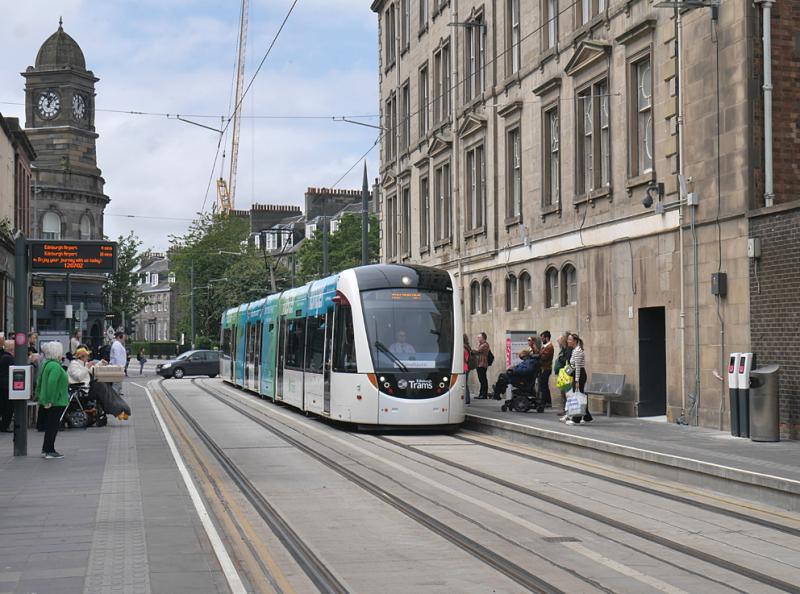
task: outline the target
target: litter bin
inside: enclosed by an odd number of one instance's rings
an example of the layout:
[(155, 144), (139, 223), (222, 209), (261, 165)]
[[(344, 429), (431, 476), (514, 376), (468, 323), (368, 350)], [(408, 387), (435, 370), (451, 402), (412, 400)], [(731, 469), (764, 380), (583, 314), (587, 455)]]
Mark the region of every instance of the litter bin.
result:
[(750, 378), (749, 410), (750, 430), (750, 437), (752, 441), (765, 442), (776, 442), (780, 440), (779, 431), (779, 403), (778, 399), (779, 385), (779, 366), (773, 364), (751, 371)]

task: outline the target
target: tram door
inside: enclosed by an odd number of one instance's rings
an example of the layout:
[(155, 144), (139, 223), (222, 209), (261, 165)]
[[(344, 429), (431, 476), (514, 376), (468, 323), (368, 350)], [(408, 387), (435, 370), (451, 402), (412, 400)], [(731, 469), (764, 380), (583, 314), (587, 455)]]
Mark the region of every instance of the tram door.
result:
[(287, 325), (285, 316), (280, 316), (277, 346), (276, 369), (276, 400), (283, 400), (284, 394), (283, 384), (285, 357), (285, 349)]
[(325, 325), (324, 361), (323, 370), (324, 400), (324, 412), (330, 414), (331, 384), (331, 376), (333, 352), (334, 320), (334, 310), (331, 306), (327, 311)]
[(254, 337), (254, 384), (253, 389), (260, 393), (260, 376), (261, 358), (262, 338), (263, 324), (260, 320), (254, 324), (255, 339)]

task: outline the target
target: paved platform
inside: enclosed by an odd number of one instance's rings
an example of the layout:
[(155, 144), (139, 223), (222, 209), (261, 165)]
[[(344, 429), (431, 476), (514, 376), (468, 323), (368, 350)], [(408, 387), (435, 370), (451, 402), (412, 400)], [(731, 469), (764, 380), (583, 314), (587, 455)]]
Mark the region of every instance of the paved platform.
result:
[(125, 393), (134, 413), (126, 423), (111, 418), (107, 427), (60, 431), (55, 448), (66, 456), (61, 460), (43, 460), (39, 455), (43, 434), (29, 430), (28, 457), (13, 457), (12, 434), (0, 434), (0, 593), (79, 594), (118, 592), (131, 593), (228, 592), (225, 580), (143, 390), (126, 381)]
[(474, 400), (468, 408), (467, 426), (484, 432), (500, 434), (511, 439), (533, 441), (543, 447), (572, 454), (584, 455), (599, 461), (715, 490), (800, 512), (800, 441), (761, 443), (733, 437), (728, 433), (700, 427), (682, 426), (661, 421), (596, 414), (591, 424), (570, 426), (560, 423), (554, 409), (548, 409), (543, 413), (500, 412), (500, 400)]

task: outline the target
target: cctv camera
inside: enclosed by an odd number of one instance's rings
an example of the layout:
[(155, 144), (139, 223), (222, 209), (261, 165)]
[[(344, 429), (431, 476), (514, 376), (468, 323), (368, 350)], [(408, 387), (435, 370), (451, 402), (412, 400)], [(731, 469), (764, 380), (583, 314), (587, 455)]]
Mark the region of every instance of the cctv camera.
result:
[(652, 188), (648, 187), (645, 196), (642, 201), (643, 206), (648, 209), (652, 207), (654, 201), (652, 196), (651, 193)]

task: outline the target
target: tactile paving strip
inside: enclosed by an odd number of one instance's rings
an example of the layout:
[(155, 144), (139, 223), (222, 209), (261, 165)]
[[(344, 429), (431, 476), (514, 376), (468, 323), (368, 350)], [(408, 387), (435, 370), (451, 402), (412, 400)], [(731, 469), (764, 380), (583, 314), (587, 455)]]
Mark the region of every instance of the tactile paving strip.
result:
[(151, 594), (148, 561), (134, 428), (132, 425), (109, 425), (108, 430), (112, 432), (109, 444), (96, 519), (96, 525), (85, 583), (84, 594)]

